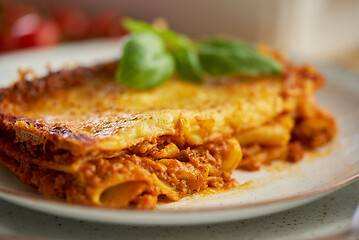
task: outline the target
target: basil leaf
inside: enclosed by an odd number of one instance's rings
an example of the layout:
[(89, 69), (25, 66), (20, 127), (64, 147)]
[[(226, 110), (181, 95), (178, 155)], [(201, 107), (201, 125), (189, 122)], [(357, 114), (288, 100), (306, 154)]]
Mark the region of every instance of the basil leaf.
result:
[(158, 31), (152, 25), (147, 23), (147, 22), (137, 20), (130, 18), (125, 18), (122, 20), (122, 24), (124, 28), (128, 31), (132, 33), (148, 31), (152, 31), (153, 32)]
[(189, 80), (189, 81), (198, 83), (202, 82), (202, 74), (203, 76), (202, 70), (197, 52), (194, 47), (188, 46), (176, 46), (172, 51), (175, 60), (177, 73), (179, 77), (185, 80)]
[(116, 78), (118, 82), (129, 87), (141, 89), (149, 89), (161, 84), (168, 79), (174, 70), (174, 61), (172, 56), (166, 50), (164, 42), (158, 35), (148, 32), (144, 32), (142, 33), (138, 33), (131, 35), (130, 39), (126, 42), (123, 48), (123, 55), (119, 63), (116, 74)]
[(226, 39), (220, 39), (216, 38), (203, 41), (199, 43), (199, 56), (202, 67), (206, 72), (212, 75), (239, 74), (249, 76), (272, 75), (278, 75), (282, 73), (283, 69), (281, 65), (275, 61), (259, 54), (254, 48), (238, 40)]

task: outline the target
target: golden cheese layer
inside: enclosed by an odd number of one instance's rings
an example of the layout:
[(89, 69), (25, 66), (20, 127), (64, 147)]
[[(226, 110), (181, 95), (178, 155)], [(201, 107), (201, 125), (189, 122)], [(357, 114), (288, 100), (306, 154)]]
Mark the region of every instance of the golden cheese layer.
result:
[[(165, 84), (149, 91), (142, 91), (130, 90), (119, 85), (112, 79), (98, 79), (67, 89), (55, 93), (49, 96), (44, 96), (13, 108), (12, 114), (30, 119), (37, 123), (44, 123), (47, 128), (58, 127), (63, 127), (70, 130), (74, 134), (83, 134), (96, 141), (97, 148), (105, 150), (119, 150), (127, 148), (147, 139), (152, 139), (164, 135), (181, 135), (189, 145), (198, 145), (222, 135), (231, 135), (261, 125), (284, 111), (291, 111), (295, 106), (294, 98), (283, 98), (283, 85), (281, 79), (262, 78), (260, 79), (244, 79), (237, 81), (232, 78), (221, 84), (208, 84), (201, 85), (172, 79)], [(30, 127), (26, 124), (17, 123), (18, 132)], [(31, 130), (29, 134), (35, 132)]]

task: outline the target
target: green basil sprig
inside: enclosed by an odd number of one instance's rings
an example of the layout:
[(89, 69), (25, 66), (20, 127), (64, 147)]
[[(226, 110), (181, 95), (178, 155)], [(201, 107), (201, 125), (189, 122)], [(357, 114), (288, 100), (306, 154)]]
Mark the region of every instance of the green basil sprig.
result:
[(252, 47), (238, 40), (214, 38), (201, 41), (195, 43), (185, 36), (174, 32), (170, 30), (151, 25), (145, 22), (127, 18), (123, 22), (124, 27), (131, 33), (128, 41), (124, 44), (123, 55), (116, 73), (116, 78), (120, 83), (130, 87), (141, 89), (149, 89), (161, 84), (167, 80), (174, 70), (181, 79), (199, 83), (202, 81), (204, 72), (211, 75), (219, 75), (236, 74), (248, 76), (273, 75), (276, 76), (283, 72), (282, 66), (274, 60), (265, 57), (261, 55)]
[(149, 89), (161, 84), (168, 79), (174, 70), (174, 61), (172, 56), (168, 52), (162, 39), (156, 34), (150, 32), (134, 33), (124, 46), (123, 51), (123, 55), (116, 73), (116, 78), (118, 82), (129, 87), (143, 89)]

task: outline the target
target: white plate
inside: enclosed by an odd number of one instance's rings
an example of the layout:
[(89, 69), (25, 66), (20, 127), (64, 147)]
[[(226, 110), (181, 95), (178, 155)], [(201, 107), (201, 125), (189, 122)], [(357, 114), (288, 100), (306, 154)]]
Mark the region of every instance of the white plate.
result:
[[(319, 198), (353, 181), (359, 177), (359, 111), (359, 87), (358, 76), (333, 67), (322, 67), (329, 80), (326, 88), (317, 95), (321, 105), (329, 108), (336, 117), (339, 128), (339, 135), (333, 142), (315, 153), (310, 153), (301, 161), (295, 164), (279, 162), (256, 172), (250, 172), (235, 170), (234, 177), (245, 186), (223, 192), (199, 194), (186, 198), (174, 203), (161, 204), (153, 211), (121, 210), (105, 209), (73, 205), (49, 199), (39, 194), (31, 188), (22, 184), (14, 175), (4, 168), (0, 166), (0, 198), (26, 207), (61, 216), (102, 222), (143, 225), (172, 225), (199, 224), (219, 222), (255, 217), (289, 209), (309, 202)], [(112, 40), (67, 45), (57, 48), (31, 50), (0, 56), (0, 66), (1, 86), (6, 85), (15, 78), (17, 66), (34, 68), (37, 72), (44, 73), (44, 67), (47, 62), (51, 62), (57, 67), (70, 61), (76, 61), (81, 64), (86, 64), (117, 57), (119, 50), (119, 42)]]

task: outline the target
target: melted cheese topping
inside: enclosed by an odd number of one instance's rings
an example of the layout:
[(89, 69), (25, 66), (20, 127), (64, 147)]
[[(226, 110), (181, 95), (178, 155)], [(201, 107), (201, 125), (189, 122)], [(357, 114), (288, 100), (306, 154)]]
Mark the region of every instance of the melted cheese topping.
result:
[(281, 95), (282, 89), (282, 83), (279, 79), (261, 78), (263, 79), (234, 81), (227, 84), (196, 84), (172, 79), (163, 85), (148, 91), (129, 90), (109, 79), (86, 82), (88, 83), (70, 89), (61, 91), (54, 95), (44, 97), (14, 110), (15, 115), (22, 116), (44, 123), (49, 127), (64, 126), (76, 134), (84, 134), (96, 140), (98, 147), (104, 150), (119, 150), (129, 147), (146, 139), (151, 139), (163, 135), (171, 135), (178, 134), (184, 137), (189, 144), (197, 145), (221, 135), (226, 135), (236, 133), (261, 125), (282, 112), (294, 108), (293, 99), (289, 98), (284, 99)]

